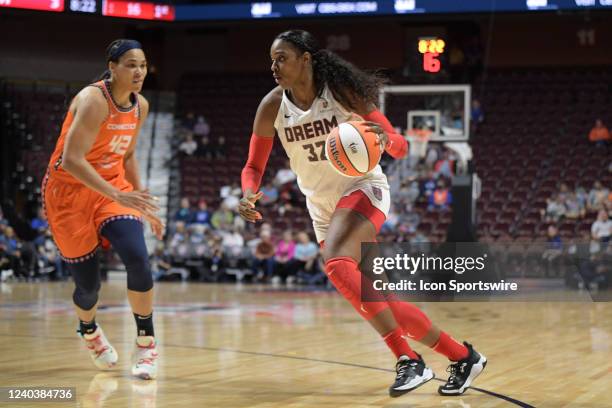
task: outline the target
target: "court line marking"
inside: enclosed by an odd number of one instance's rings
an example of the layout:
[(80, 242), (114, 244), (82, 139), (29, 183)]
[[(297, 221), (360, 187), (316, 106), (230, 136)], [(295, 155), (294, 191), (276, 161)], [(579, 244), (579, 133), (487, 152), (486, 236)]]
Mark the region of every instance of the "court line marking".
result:
[[(298, 360), (353, 367), (380, 371), (387, 372), (395, 372), (394, 370), (371, 366), (353, 363), (296, 356), (250, 351), (218, 347), (195, 346), (187, 345), (180, 345), (163, 343), (163, 347), (182, 348), (194, 349), (221, 352), (231, 352), (240, 354), (260, 356)], [(534, 408), (536, 407), (524, 402), (505, 395), (477, 387), (468, 387), (468, 388), (506, 401), (522, 408)], [(53, 337), (37, 335), (24, 335), (0, 333), (0, 337), (16, 337), (41, 338), (59, 340), (75, 340), (75, 337), (59, 336)], [(114, 344), (132, 344), (132, 342), (122, 341), (114, 341)], [(440, 382), (445, 382), (444, 380), (437, 378), (433, 379)]]

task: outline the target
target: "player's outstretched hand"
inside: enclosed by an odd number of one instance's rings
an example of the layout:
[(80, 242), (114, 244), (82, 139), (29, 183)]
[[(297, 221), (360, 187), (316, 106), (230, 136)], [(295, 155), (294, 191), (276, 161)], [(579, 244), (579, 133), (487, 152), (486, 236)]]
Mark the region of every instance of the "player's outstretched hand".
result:
[(162, 241), (165, 231), (165, 225), (161, 219), (155, 215), (150, 214), (146, 213), (143, 213), (143, 217), (149, 222), (152, 231), (158, 240)]
[(377, 134), (377, 144), (381, 145), (381, 149), (384, 150), (389, 142), (389, 138), (387, 134), (383, 128), (378, 124), (374, 122), (366, 121), (365, 120), (365, 124), (369, 126), (368, 132)]
[(157, 198), (153, 196), (147, 191), (141, 191), (119, 192), (114, 200), (123, 206), (140, 211), (144, 215), (154, 215), (159, 209), (156, 202)]
[(260, 199), (264, 195), (261, 191), (255, 194), (249, 191), (248, 190), (239, 202), (238, 210), (241, 217), (247, 221), (254, 223), (258, 220), (262, 220), (262, 215), (254, 209), (256, 201)]

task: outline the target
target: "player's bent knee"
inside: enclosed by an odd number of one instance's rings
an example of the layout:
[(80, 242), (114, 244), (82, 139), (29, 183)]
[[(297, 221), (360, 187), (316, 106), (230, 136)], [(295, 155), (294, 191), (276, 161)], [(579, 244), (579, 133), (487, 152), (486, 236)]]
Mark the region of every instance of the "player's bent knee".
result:
[(68, 263), (67, 267), (71, 274), (75, 285), (75, 289), (73, 295), (73, 301), (75, 305), (84, 310), (90, 310), (95, 306), (98, 300), (98, 293), (101, 286), (99, 272), (99, 267), (97, 253), (91, 257), (82, 262)]
[(99, 289), (87, 291), (82, 288), (76, 287), (73, 293), (73, 303), (81, 309), (86, 311), (90, 310), (97, 304), (98, 300), (98, 293)]
[(362, 285), (362, 275), (355, 260), (348, 257), (336, 257), (328, 260), (325, 264), (326, 273), (329, 279), (343, 297), (348, 300), (357, 312), (366, 320), (370, 320), (389, 307), (384, 298), (368, 293), (364, 294), (361, 289)]
[(140, 292), (147, 292), (153, 288), (153, 280), (149, 261), (146, 253), (133, 253), (129, 255), (129, 259), (124, 260), (127, 272), (128, 279), (127, 284), (129, 290)]

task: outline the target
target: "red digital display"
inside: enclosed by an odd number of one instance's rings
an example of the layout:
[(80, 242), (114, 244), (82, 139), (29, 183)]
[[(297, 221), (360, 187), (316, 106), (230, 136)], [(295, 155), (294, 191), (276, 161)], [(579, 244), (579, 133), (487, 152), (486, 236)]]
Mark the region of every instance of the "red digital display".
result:
[(175, 18), (175, 11), (174, 6), (157, 4), (145, 2), (136, 2), (117, 0), (103, 0), (102, 15), (107, 16), (151, 20), (156, 20), (173, 21)]
[(40, 10), (45, 11), (60, 12), (64, 11), (64, 0), (0, 0), (0, 7), (16, 8), (23, 9)]
[(423, 55), (423, 71), (430, 73), (438, 73), (441, 69), (441, 61), (437, 58), (445, 52), (445, 44), (444, 40), (437, 38), (421, 38), (418, 43), (418, 52)]

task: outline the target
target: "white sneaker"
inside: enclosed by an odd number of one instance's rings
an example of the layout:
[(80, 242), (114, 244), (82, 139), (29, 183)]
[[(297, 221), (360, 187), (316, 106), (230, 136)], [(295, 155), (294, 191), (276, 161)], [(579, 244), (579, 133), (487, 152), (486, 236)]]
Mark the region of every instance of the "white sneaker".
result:
[(104, 370), (113, 368), (116, 364), (118, 360), (118, 355), (116, 351), (112, 346), (104, 334), (100, 326), (98, 325), (95, 331), (91, 334), (85, 334), (79, 333), (80, 337), (84, 340), (87, 348), (94, 363), (97, 368)]
[(151, 380), (156, 378), (157, 372), (157, 362), (158, 354), (154, 337), (150, 336), (138, 336), (136, 342), (136, 348), (133, 357), (132, 375), (145, 380)]

